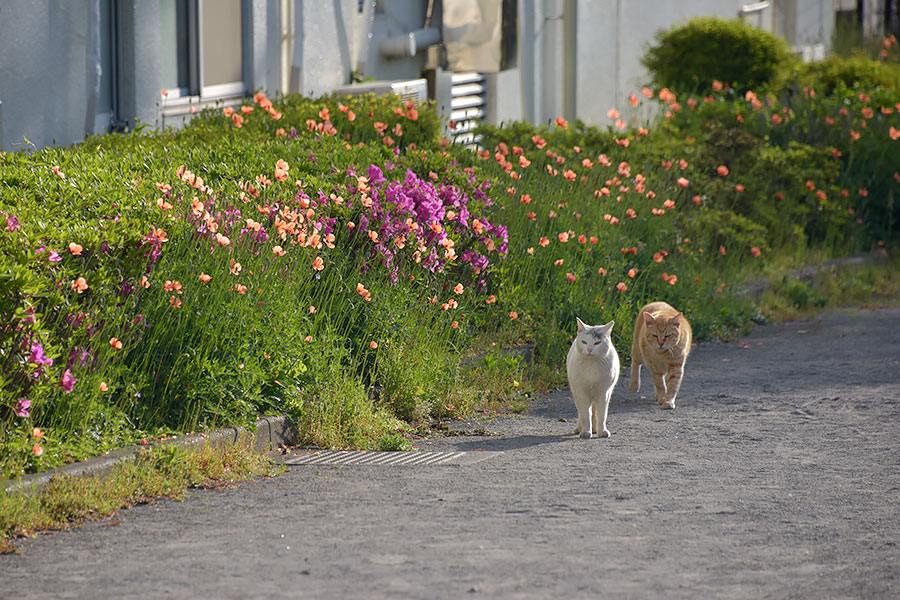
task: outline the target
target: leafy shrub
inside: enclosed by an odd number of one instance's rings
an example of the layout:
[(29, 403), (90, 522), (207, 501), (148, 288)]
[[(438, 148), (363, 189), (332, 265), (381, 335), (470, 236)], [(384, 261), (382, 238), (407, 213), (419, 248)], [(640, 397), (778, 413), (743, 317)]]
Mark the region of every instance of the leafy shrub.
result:
[(712, 17), (698, 17), (681, 26), (658, 32), (655, 37), (656, 44), (648, 49), (642, 59), (657, 86), (673, 88), (677, 93), (709, 88), (715, 80), (731, 85), (740, 91), (768, 84), (784, 66), (793, 60), (786, 42), (773, 34), (758, 29), (739, 20), (728, 20)]
[(832, 95), (841, 87), (846, 89), (879, 87), (900, 90), (900, 64), (877, 61), (858, 56), (848, 58), (832, 56), (824, 60), (797, 64), (795, 74), (790, 80), (798, 87), (815, 88), (819, 94)]

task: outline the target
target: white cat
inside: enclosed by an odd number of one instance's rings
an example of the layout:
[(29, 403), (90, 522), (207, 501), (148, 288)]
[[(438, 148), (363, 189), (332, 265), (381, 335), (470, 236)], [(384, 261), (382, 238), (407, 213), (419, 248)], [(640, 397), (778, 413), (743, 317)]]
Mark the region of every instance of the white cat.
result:
[(577, 325), (577, 335), (568, 353), (566, 364), (569, 385), (578, 413), (578, 421), (574, 432), (584, 438), (591, 438), (593, 433), (603, 437), (609, 437), (610, 433), (606, 425), (609, 402), (620, 373), (620, 361), (610, 337), (610, 333), (614, 325), (613, 321), (601, 326), (588, 326), (576, 317)]

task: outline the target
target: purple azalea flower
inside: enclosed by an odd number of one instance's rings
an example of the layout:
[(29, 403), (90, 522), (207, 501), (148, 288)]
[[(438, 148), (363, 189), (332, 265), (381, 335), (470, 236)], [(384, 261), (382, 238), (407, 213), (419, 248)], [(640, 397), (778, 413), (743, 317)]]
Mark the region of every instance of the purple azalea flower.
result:
[(19, 221), (16, 215), (9, 215), (6, 220), (6, 224), (8, 232), (13, 232), (19, 229)]
[(71, 371), (67, 368), (64, 372), (61, 378), (60, 383), (62, 388), (65, 393), (71, 393), (73, 389), (75, 384), (78, 380), (72, 375)]
[(30, 399), (22, 398), (15, 404), (14, 411), (17, 416), (24, 418), (28, 418), (30, 414), (29, 410), (31, 402)]
[(380, 168), (371, 163), (367, 170), (367, 175), (369, 178), (369, 183), (372, 185), (377, 185), (382, 183), (386, 181)]
[(32, 363), (40, 365), (44, 365), (51, 366), (53, 363), (53, 359), (49, 358), (44, 355), (44, 350), (42, 346), (39, 342), (36, 341), (31, 343), (30, 350), (31, 353), (27, 360)]
[(60, 262), (62, 259), (56, 250), (51, 250), (48, 257), (48, 261), (51, 262)]

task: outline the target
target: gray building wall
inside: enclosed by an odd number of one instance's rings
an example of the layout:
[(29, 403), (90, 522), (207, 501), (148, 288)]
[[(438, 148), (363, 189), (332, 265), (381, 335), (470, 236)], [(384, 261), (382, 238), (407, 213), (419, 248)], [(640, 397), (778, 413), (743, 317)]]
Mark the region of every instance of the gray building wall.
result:
[[(518, 0), (518, 54), (515, 68), (487, 76), (487, 112), (490, 123), (524, 119), (537, 123), (549, 123), (558, 115), (600, 125), (608, 124), (607, 111), (614, 106), (624, 111), (629, 93), (638, 92), (648, 78), (638, 60), (658, 30), (700, 15), (737, 16), (746, 0)], [(419, 78), (427, 63), (426, 51), (411, 57), (385, 57), (379, 49), (382, 40), (424, 27), (428, 0), (244, 0), (245, 51), (244, 78), (248, 93), (260, 89), (270, 93), (289, 91), (318, 96), (350, 82), (352, 73), (379, 80)], [(88, 95), (90, 0), (0, 0), (0, 150), (25, 148), (25, 137), (38, 147), (50, 144), (69, 144), (83, 139)], [(124, 124), (177, 125), (186, 117), (188, 105), (161, 98), (160, 0), (117, 0), (121, 32), (118, 56), (117, 116)], [(834, 23), (833, 0), (773, 0), (767, 10), (746, 17), (753, 23), (782, 35), (798, 47), (828, 46)], [(94, 126), (97, 133), (106, 129), (113, 115), (108, 68)]]

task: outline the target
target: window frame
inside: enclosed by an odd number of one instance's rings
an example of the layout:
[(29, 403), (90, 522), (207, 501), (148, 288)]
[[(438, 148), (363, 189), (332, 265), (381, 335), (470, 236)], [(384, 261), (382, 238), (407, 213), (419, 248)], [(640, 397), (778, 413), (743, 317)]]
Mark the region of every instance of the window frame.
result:
[(164, 88), (167, 94), (167, 102), (173, 108), (243, 97), (247, 94), (248, 87), (250, 52), (250, 3), (246, 0), (240, 0), (241, 20), (241, 81), (207, 85), (203, 85), (203, 63), (202, 14), (203, 8), (201, 0), (187, 0), (187, 45), (188, 87)]

